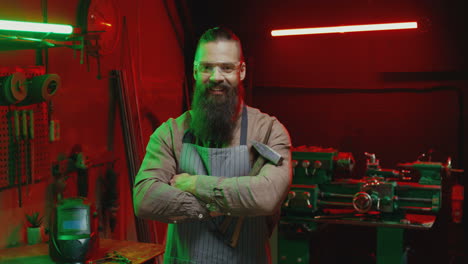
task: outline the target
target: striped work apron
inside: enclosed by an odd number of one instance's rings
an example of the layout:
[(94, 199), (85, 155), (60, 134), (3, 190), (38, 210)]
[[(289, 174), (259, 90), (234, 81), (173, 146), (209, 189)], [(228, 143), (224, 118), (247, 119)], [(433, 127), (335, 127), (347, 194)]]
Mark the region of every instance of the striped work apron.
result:
[[(191, 264), (263, 264), (268, 263), (266, 248), (268, 235), (265, 217), (246, 217), (242, 228), (237, 247), (233, 248), (229, 246), (228, 242), (231, 238), (236, 222), (233, 221), (225, 234), (220, 233), (219, 228), (225, 217), (221, 216), (206, 220), (183, 223), (169, 224), (168, 228), (164, 263)], [(193, 137), (186, 133), (184, 137), (180, 161), (179, 173), (185, 172), (194, 175), (205, 175), (229, 177), (234, 177), (249, 174), (250, 169), (249, 152), (246, 144), (247, 132), (247, 112), (245, 106), (242, 113), (240, 146), (228, 148), (208, 148), (199, 146), (192, 143)]]

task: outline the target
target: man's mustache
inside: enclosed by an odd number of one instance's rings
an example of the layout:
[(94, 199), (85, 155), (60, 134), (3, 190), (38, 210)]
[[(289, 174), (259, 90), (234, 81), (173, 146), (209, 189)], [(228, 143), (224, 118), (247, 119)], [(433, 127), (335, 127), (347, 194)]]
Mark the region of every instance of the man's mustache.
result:
[(209, 90), (215, 88), (220, 88), (224, 90), (226, 90), (230, 88), (230, 86), (224, 83), (219, 83), (211, 82), (207, 84), (206, 89), (207, 90)]

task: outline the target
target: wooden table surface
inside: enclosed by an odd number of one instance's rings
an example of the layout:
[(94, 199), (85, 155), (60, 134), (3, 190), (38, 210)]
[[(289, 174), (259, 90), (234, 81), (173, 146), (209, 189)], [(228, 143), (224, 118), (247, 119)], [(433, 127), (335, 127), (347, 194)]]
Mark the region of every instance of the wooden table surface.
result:
[[(131, 264), (139, 264), (163, 254), (164, 250), (164, 246), (160, 244), (146, 243), (131, 241), (125, 241), (106, 239), (100, 239), (98, 254), (98, 258), (104, 257), (106, 253), (113, 253), (115, 250), (118, 254), (122, 255), (132, 261)], [(32, 263), (31, 264), (39, 263), (43, 264), (54, 263), (49, 256), (48, 244), (44, 243), (33, 245), (28, 245), (11, 248), (0, 249), (0, 264)], [(116, 262), (107, 262), (111, 264)]]

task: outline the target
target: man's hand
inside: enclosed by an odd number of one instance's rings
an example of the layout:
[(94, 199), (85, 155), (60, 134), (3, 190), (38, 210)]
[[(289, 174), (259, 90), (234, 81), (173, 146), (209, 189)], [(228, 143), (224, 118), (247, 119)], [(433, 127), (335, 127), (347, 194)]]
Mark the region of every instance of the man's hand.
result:
[(170, 181), (170, 185), (182, 191), (187, 192), (194, 194), (195, 192), (195, 184), (197, 177), (196, 175), (191, 175), (186, 173), (182, 173), (174, 176), (173, 177)]

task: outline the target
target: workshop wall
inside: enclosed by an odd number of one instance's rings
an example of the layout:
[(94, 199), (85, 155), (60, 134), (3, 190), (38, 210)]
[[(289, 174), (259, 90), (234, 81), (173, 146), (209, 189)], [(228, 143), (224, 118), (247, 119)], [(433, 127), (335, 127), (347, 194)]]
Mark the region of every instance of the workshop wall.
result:
[[(112, 37), (107, 36), (103, 40), (106, 47), (111, 47), (100, 59), (100, 66), (95, 57), (89, 55), (84, 57), (84, 63), (80, 65), (80, 52), (65, 47), (48, 49), (47, 73), (56, 73), (61, 77), (62, 86), (52, 100), (52, 119), (60, 121), (60, 140), (48, 143), (48, 148), (34, 150), (48, 152), (50, 166), (61, 155), (69, 158), (73, 151), (83, 152), (89, 162), (89, 199), (99, 205), (100, 188), (107, 183), (102, 182), (109, 161), (113, 162), (118, 178), (119, 209), (117, 215), (117, 228), (112, 234), (105, 225), (102, 237), (134, 240), (136, 236), (133, 221), (133, 211), (128, 180), (128, 176), (119, 110), (116, 100), (115, 93), (111, 91), (109, 74), (110, 70), (123, 70), (130, 90), (137, 87), (129, 101), (137, 105), (141, 111), (139, 119), (135, 111), (131, 113), (140, 128), (142, 145), (146, 146), (149, 136), (157, 125), (168, 118), (177, 116), (182, 112), (184, 81), (184, 62), (180, 45), (174, 28), (178, 29), (178, 18), (175, 14), (173, 1), (159, 1), (147, 0), (135, 1), (115, 0), (115, 14), (109, 11), (106, 15), (117, 17), (117, 23), (113, 25), (120, 34)], [(40, 211), (41, 215), (47, 212), (46, 198), (52, 183), (51, 173), (44, 176), (44, 180), (34, 184), (23, 186), (21, 208), (18, 202), (18, 188), (9, 188), (0, 190), (0, 248), (24, 244), (26, 227), (25, 214), (34, 211)], [(41, 2), (47, 2), (47, 14), (48, 22), (76, 25), (78, 0), (65, 1), (57, 0), (40, 1), (36, 0), (19, 0), (15, 1), (1, 1), (0, 18), (14, 20), (43, 22)], [(36, 60), (35, 51), (28, 50), (0, 51), (0, 67), (26, 67), (35, 65)], [(67, 181), (64, 196), (69, 197), (77, 195), (76, 175), (72, 173)], [(113, 11), (109, 6), (103, 6), (104, 10)], [(172, 15), (168, 16), (167, 9)]]

